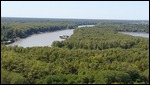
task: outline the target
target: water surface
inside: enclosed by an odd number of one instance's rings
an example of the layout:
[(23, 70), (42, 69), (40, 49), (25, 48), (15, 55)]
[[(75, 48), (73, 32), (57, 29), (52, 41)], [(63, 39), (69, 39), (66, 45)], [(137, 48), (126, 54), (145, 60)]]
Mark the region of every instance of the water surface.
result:
[(92, 27), (96, 25), (81, 25), (79, 26), (78, 27), (78, 28), (85, 27)]
[(43, 33), (39, 34), (35, 34), (30, 36), (26, 38), (21, 39), (11, 44), (8, 44), (12, 46), (16, 45), (24, 47), (28, 47), (39, 46), (51, 46), (52, 42), (55, 41), (61, 41), (65, 39), (62, 39), (58, 36), (63, 35), (67, 35), (71, 36), (73, 33), (73, 29), (67, 29), (69, 30), (64, 30), (52, 32)]
[[(70, 36), (74, 33), (73, 32), (74, 29), (67, 29), (69, 30), (64, 30), (52, 32), (43, 33), (39, 34), (34, 34), (26, 38), (20, 39), (17, 41), (11, 44), (8, 44), (12, 46), (16, 45), (24, 47), (28, 47), (41, 46), (51, 46), (51, 44), (55, 41), (61, 41), (65, 39), (62, 39), (58, 36), (62, 35), (66, 35)], [(78, 27), (78, 28), (85, 27), (92, 27), (96, 25), (81, 25), (79, 26)]]
[(118, 32), (121, 33), (126, 34), (134, 36), (138, 36), (146, 38), (149, 38), (149, 34), (148, 33), (144, 33), (134, 32)]

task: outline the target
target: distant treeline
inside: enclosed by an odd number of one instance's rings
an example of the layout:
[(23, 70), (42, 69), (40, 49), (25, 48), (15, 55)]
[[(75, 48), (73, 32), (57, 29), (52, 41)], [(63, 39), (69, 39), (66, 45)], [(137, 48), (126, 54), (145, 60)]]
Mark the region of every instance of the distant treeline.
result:
[[(63, 19), (45, 18), (10, 18), (2, 17), (1, 20), (1, 43), (2, 41), (6, 41), (10, 40), (13, 41), (13, 40), (18, 37), (21, 38), (29, 37), (27, 36), (41, 32), (48, 32), (60, 30), (69, 29), (74, 29), (78, 27), (76, 26), (83, 25), (95, 25), (99, 23), (101, 24), (104, 23), (109, 23), (113, 24), (117, 23), (122, 23), (125, 25), (121, 28), (117, 30), (120, 31), (131, 31), (149, 32), (149, 29), (146, 28), (150, 26), (146, 24), (148, 23), (148, 21), (140, 20), (142, 21), (128, 20), (103, 20), (85, 19)], [(132, 25), (129, 29), (126, 25), (128, 25), (128, 23), (132, 23), (133, 27)], [(118, 25), (122, 26), (120, 24)]]
[(108, 27), (112, 26), (113, 28), (111, 29), (114, 29), (118, 32), (142, 32), (149, 33), (149, 24), (145, 22), (146, 23), (134, 23), (136, 24), (130, 23), (98, 23), (97, 26), (98, 27), (108, 26), (106, 27), (110, 26)]

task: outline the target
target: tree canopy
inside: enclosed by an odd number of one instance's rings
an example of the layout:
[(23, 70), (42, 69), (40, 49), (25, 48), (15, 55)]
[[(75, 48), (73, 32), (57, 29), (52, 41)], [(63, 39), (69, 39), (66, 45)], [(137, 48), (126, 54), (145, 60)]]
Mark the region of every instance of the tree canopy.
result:
[[(95, 27), (89, 27), (77, 28), (74, 30), (74, 34), (64, 41), (54, 41), (52, 47), (29, 47), (25, 48), (16, 46), (11, 46), (1, 45), (1, 83), (4, 84), (138, 84), (149, 84), (149, 39), (140, 37), (135, 37), (128, 35), (118, 33), (118, 31), (128, 29), (129, 32), (133, 26), (133, 30), (141, 31), (143, 29), (149, 30), (147, 25), (139, 24), (128, 24), (132, 22), (123, 21), (120, 24), (119, 21), (114, 22), (110, 21), (109, 22), (103, 21), (103, 23), (99, 21)], [(52, 31), (65, 29), (69, 26), (71, 30), (73, 25), (73, 29), (80, 24), (84, 24), (79, 20), (71, 20), (71, 22), (67, 22), (67, 20), (61, 24), (63, 20), (59, 22), (54, 20), (51, 21), (51, 24), (49, 20), (42, 22), (42, 18), (40, 22), (38, 20), (30, 19), (28, 24), (28, 20), (16, 19), (13, 24), (10, 18), (7, 22), (11, 24), (1, 26), (2, 36), (1, 41), (3, 40), (12, 39), (12, 34), (16, 37), (25, 37), (29, 35), (33, 34), (37, 32)], [(125, 28), (119, 28), (123, 26)], [(71, 23), (76, 22), (77, 23)]]

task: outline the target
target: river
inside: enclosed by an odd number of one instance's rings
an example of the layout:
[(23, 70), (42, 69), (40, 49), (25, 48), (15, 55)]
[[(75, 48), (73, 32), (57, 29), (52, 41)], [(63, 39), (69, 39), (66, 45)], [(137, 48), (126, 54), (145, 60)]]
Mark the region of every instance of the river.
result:
[(126, 34), (134, 36), (144, 37), (145, 38), (149, 38), (149, 34), (148, 33), (144, 33), (134, 32), (118, 32), (121, 33)]
[(63, 35), (69, 35), (69, 36), (73, 34), (73, 29), (67, 29), (69, 30), (64, 30), (52, 32), (43, 33), (39, 34), (35, 34), (30, 36), (26, 38), (21, 39), (11, 44), (8, 44), (12, 46), (16, 45), (24, 47), (28, 47), (39, 46), (51, 46), (52, 42), (55, 41), (61, 41), (65, 39), (60, 39), (60, 37), (58, 36)]
[[(51, 46), (51, 44), (55, 41), (61, 41), (65, 39), (62, 39), (58, 36), (62, 35), (66, 35), (71, 36), (73, 34), (73, 30), (75, 29), (68, 29), (66, 30), (57, 31), (53, 32), (50, 32), (38, 34), (34, 34), (26, 38), (20, 39), (11, 44), (7, 45), (8, 47), (9, 45), (12, 46), (17, 45), (23, 47), (27, 47), (42, 46)], [(95, 25), (81, 25), (79, 26), (78, 27), (78, 28), (85, 27), (91, 27)]]
[[(68, 30), (64, 30), (52, 32), (43, 33), (39, 34), (35, 34), (30, 36), (26, 38), (20, 39), (13, 43), (8, 45), (9, 47), (9, 45), (12, 46), (16, 45), (24, 47), (28, 47), (41, 46), (48, 46), (50, 47), (53, 42), (56, 41), (61, 41), (65, 39), (62, 39), (58, 36), (63, 35), (67, 35), (71, 36), (73, 34), (73, 30), (75, 29), (66, 29)], [(126, 32), (122, 32), (120, 33), (128, 34), (134, 36), (140, 36), (144, 37), (149, 38), (149, 34), (140, 33)], [(82, 25), (78, 26), (78, 28), (85, 27), (92, 27), (95, 25)]]
[(81, 25), (79, 26), (78, 27), (78, 28), (85, 27), (92, 27), (96, 25)]

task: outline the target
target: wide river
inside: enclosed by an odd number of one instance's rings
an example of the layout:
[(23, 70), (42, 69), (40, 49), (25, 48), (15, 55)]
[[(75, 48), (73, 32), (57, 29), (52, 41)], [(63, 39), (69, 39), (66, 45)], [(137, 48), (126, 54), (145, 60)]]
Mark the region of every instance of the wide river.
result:
[(12, 46), (16, 45), (24, 47), (28, 47), (39, 46), (51, 46), (52, 42), (55, 41), (60, 41), (65, 39), (60, 39), (60, 37), (58, 36), (63, 35), (69, 35), (69, 36), (73, 34), (73, 29), (68, 30), (70, 29), (66, 30), (59, 31), (51, 32), (50, 32), (38, 34), (35, 34), (23, 39), (21, 39), (11, 44), (8, 44)]
[[(16, 45), (24, 47), (28, 47), (41, 46), (51, 46), (51, 44), (55, 41), (61, 41), (65, 39), (60, 39), (60, 37), (58, 36), (63, 35), (67, 35), (71, 36), (73, 34), (73, 30), (75, 29), (66, 29), (68, 30), (64, 30), (52, 32), (43, 33), (39, 34), (35, 34), (30, 36), (26, 38), (20, 39), (15, 42), (11, 44), (8, 44), (12, 46)], [(149, 34), (139, 33), (123, 32), (121, 33), (128, 34), (134, 36), (139, 36), (149, 38)], [(83, 27), (91, 27), (95, 25), (81, 25), (83, 26), (78, 26), (78, 28)]]
[[(71, 36), (73, 34), (73, 30), (75, 29), (66, 29), (68, 30), (64, 30), (52, 32), (43, 33), (39, 34), (35, 34), (30, 36), (26, 38), (20, 39), (13, 43), (8, 45), (9, 47), (9, 45), (12, 46), (16, 45), (24, 47), (28, 47), (39, 46), (51, 46), (51, 44), (55, 41), (61, 41), (65, 39), (62, 39), (58, 36), (63, 35), (67, 35)], [(78, 28), (85, 27), (91, 27), (95, 25), (81, 25), (79, 26), (78, 27)]]

